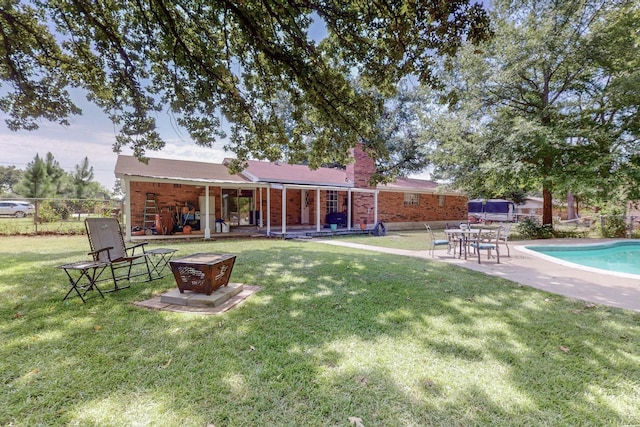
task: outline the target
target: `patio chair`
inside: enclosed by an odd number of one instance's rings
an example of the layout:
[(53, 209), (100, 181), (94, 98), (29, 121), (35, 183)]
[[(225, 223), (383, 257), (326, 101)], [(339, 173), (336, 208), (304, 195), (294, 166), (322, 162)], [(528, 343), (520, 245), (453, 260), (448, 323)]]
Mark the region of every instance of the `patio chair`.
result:
[(508, 224), (504, 225), (500, 234), (498, 241), (499, 244), (504, 244), (507, 250), (507, 256), (510, 257), (510, 252), (508, 244), (508, 240), (509, 238), (512, 225), (511, 223), (506, 223)]
[(495, 231), (490, 233), (486, 233), (481, 230), (476, 234), (476, 240), (470, 243), (469, 246), (473, 248), (477, 254), (478, 258), (478, 263), (481, 264), (481, 250), (487, 250), (487, 258), (492, 258), (491, 251), (496, 251), (497, 264), (500, 264), (500, 259), (499, 242), (502, 230), (502, 227), (498, 227)]
[[(145, 281), (150, 281), (161, 277), (163, 267), (160, 263), (166, 264), (175, 250), (162, 248), (150, 251), (145, 251), (146, 242), (141, 242), (128, 247), (125, 245), (123, 235), (118, 220), (114, 218), (88, 218), (84, 221), (91, 250), (90, 254), (96, 262), (103, 262), (108, 264), (114, 284), (114, 290), (128, 288), (130, 283), (122, 287), (119, 282), (128, 281), (135, 277), (143, 276)], [(161, 258), (155, 262), (148, 258), (153, 255), (157, 255)], [(155, 278), (152, 272), (156, 272)]]
[(450, 240), (446, 239), (436, 239), (433, 232), (431, 228), (428, 224), (425, 224), (426, 229), (429, 234), (431, 241), (430, 249), (429, 250), (433, 259), (434, 255), (434, 252), (436, 247), (441, 246), (447, 246), (447, 253), (450, 253), (451, 245), (451, 244)]

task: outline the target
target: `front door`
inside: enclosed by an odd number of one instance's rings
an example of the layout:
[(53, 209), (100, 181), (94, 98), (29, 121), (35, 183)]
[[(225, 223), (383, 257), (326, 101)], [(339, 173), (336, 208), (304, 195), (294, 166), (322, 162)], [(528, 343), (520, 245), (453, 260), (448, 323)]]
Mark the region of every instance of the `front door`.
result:
[(308, 190), (301, 190), (301, 224), (309, 224), (310, 206), (310, 201), (309, 194)]

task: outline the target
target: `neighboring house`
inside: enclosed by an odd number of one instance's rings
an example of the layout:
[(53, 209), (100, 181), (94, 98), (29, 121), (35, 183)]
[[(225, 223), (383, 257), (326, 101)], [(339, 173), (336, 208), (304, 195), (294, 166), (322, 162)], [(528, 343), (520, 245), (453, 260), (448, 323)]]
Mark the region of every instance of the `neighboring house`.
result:
[(516, 204), (515, 208), (515, 212), (517, 220), (521, 220), (528, 217), (541, 218), (543, 213), (543, 198), (539, 197), (526, 197), (524, 203), (520, 204)]
[(122, 180), (126, 200), (125, 217), (131, 219), (126, 228), (127, 239), (130, 240), (132, 227), (146, 228), (156, 226), (150, 215), (152, 205), (157, 207), (160, 216), (174, 218), (177, 227), (189, 225), (203, 233), (206, 239), (215, 231), (227, 231), (231, 228), (252, 226), (265, 231), (268, 235), (285, 234), (288, 228), (307, 228), (319, 231), (332, 223), (347, 229), (364, 227), (371, 228), (381, 220), (387, 229), (423, 228), (425, 222), (440, 222), (462, 220), (467, 218), (467, 197), (456, 193), (440, 192), (436, 183), (424, 180), (401, 178), (392, 183), (371, 187), (368, 182), (375, 168), (374, 163), (363, 151), (356, 149), (352, 151), (355, 161), (344, 169), (322, 168), (312, 170), (306, 166), (254, 161), (249, 161), (247, 168), (238, 174), (230, 175), (226, 162), (219, 164), (150, 158), (147, 165), (130, 156), (118, 156), (115, 171), (116, 177)]
[[(541, 220), (543, 213), (543, 197), (526, 197), (524, 203), (520, 204), (516, 204), (515, 210), (517, 221), (530, 217)], [(554, 219), (558, 218), (563, 220), (567, 220), (567, 212), (566, 203), (563, 204), (554, 199), (552, 210), (552, 215)]]

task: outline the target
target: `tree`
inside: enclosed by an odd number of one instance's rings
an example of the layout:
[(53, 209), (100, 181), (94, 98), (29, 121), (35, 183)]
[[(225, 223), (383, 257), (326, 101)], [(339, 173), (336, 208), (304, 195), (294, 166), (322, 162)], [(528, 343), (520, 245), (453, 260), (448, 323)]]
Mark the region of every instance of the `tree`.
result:
[(47, 174), (47, 165), (37, 153), (34, 160), (28, 164), (21, 181), (18, 185), (18, 193), (25, 197), (36, 199), (45, 198), (50, 196), (51, 182)]
[(400, 83), (395, 96), (385, 101), (384, 112), (378, 122), (376, 134), (378, 140), (374, 142), (373, 146), (384, 146), (387, 154), (376, 159), (377, 176), (374, 178), (404, 176), (409, 173), (422, 171), (429, 165), (428, 146), (424, 138), (424, 127), (428, 125), (427, 121), (437, 106), (434, 102), (429, 91), (423, 88), (412, 88), (408, 81)]
[[(237, 154), (236, 169), (249, 157), (261, 159), (306, 158), (312, 168), (331, 161), (347, 162), (348, 149), (363, 139), (375, 140), (375, 126), (383, 103), (367, 90), (358, 90), (350, 77), (357, 73), (365, 89), (372, 87), (389, 96), (402, 76), (414, 75), (427, 85), (436, 82), (431, 69), (437, 56), (454, 55), (465, 40), (477, 43), (490, 35), (487, 16), (481, 5), (464, 0), (421, 2), (406, 0), (395, 2), (325, 1), (290, 2), (285, 0), (236, 2), (191, 0), (142, 2), (131, 0), (34, 0), (25, 2), (7, 1), (0, 10), (0, 80), (11, 83), (8, 93), (0, 98), (0, 109), (10, 114), (9, 128), (35, 129), (39, 118), (65, 123), (66, 117), (79, 112), (67, 92), (69, 86), (82, 87), (120, 128), (113, 148), (117, 151), (128, 145), (142, 159), (147, 150), (160, 150), (164, 144), (156, 131), (156, 113), (166, 109), (199, 145), (207, 146), (226, 136), (222, 129), (223, 121), (232, 123), (227, 148)], [(281, 96), (288, 101), (293, 132), (288, 134), (274, 101)], [(323, 26), (328, 36), (317, 43), (310, 34), (311, 24)], [(384, 155), (384, 147), (376, 146), (371, 149)]]
[[(618, 180), (616, 176), (630, 154), (635, 152), (636, 138), (625, 124), (638, 108), (632, 99), (612, 103), (612, 84), (623, 71), (627, 73), (632, 69), (609, 56), (614, 45), (597, 36), (601, 30), (611, 29), (617, 25), (636, 34), (638, 28), (617, 19), (622, 9), (637, 10), (635, 3), (623, 0), (615, 1), (594, 0), (580, 1), (530, 0), (507, 1), (497, 0), (493, 17), (495, 38), (478, 48), (468, 47), (454, 66), (446, 97), (453, 107), (446, 119), (456, 118), (456, 126), (446, 125), (443, 118), (440, 127), (444, 129), (435, 156), (438, 162), (437, 173), (475, 191), (543, 189), (543, 224), (552, 224), (552, 197), (554, 192), (564, 194), (568, 192), (610, 195)], [(614, 33), (623, 34), (622, 28), (618, 28)]]
[(81, 165), (75, 165), (75, 172), (73, 181), (75, 189), (75, 198), (80, 199), (86, 198), (86, 193), (87, 189), (92, 181), (94, 177), (93, 167), (89, 165), (88, 157), (85, 157), (83, 160)]
[(18, 169), (14, 166), (0, 166), (0, 194), (5, 193), (13, 193), (14, 187), (20, 180), (22, 175), (22, 171)]
[(51, 152), (47, 152), (44, 160), (46, 168), (46, 174), (50, 182), (51, 193), (47, 196), (60, 196), (65, 194), (65, 187), (69, 180), (67, 179), (67, 172), (62, 168), (57, 160), (55, 160), (54, 156)]

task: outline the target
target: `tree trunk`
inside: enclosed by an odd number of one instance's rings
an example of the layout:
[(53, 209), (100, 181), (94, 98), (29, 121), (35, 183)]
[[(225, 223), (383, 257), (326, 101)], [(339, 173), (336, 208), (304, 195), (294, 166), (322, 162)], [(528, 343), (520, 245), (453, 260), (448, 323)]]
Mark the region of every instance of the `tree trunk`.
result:
[(567, 220), (575, 219), (577, 216), (576, 217), (575, 206), (575, 201), (573, 193), (569, 192), (568, 191), (567, 198)]
[(542, 225), (552, 225), (553, 221), (552, 214), (552, 194), (550, 190), (545, 186), (543, 189), (543, 206)]

